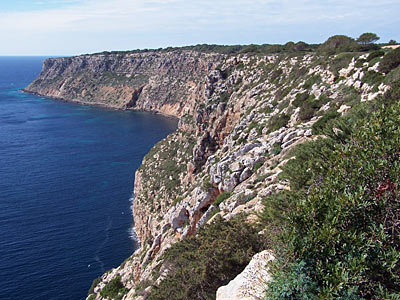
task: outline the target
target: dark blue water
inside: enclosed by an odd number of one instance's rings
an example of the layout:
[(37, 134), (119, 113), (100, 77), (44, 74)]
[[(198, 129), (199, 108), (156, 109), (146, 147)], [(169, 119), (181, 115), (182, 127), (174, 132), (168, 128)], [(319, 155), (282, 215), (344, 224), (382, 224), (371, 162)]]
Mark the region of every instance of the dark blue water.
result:
[(64, 299), (73, 300), (84, 299), (92, 281), (106, 270), (117, 266), (132, 253), (137, 245), (130, 236), (130, 229), (133, 224), (130, 199), (133, 191), (134, 172), (140, 164), (143, 157), (155, 143), (175, 129), (177, 123), (170, 119), (145, 113), (116, 111), (68, 103), (25, 94), (19, 91), (39, 74), (43, 58), (33, 57), (18, 58), (0, 57), (0, 300)]

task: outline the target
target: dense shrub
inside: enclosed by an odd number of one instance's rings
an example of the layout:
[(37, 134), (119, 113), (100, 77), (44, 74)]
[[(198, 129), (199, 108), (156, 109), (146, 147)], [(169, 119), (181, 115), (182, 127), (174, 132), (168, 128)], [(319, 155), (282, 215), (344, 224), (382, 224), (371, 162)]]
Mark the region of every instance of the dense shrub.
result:
[(295, 107), (300, 107), (303, 103), (303, 102), (309, 98), (309, 96), (310, 96), (308, 92), (303, 92), (305, 93), (300, 93), (296, 94), (296, 96), (292, 103)]
[(117, 276), (107, 283), (101, 291), (100, 294), (103, 298), (108, 298), (118, 300), (122, 299), (122, 298), (128, 291), (128, 289), (124, 288), (124, 287), (121, 281), (121, 277)]
[(368, 71), (367, 71), (363, 77), (362, 80), (363, 83), (367, 83), (370, 85), (380, 84), (384, 79), (384, 77), (382, 74), (372, 70)]
[(93, 281), (90, 288), (88, 292), (88, 296), (89, 295), (94, 293), (94, 288), (101, 282), (101, 278), (99, 277), (94, 280)]
[(328, 111), (316, 122), (312, 125), (312, 130), (314, 134), (322, 134), (327, 127), (328, 124), (332, 122), (331, 121), (336, 119), (340, 117), (340, 114), (336, 111)]
[[(279, 228), (280, 236), (286, 243), (279, 246), (285, 249), (278, 249), (280, 266), (274, 274), (274, 279), (270, 284), (267, 299), (398, 299), (400, 295), (400, 191), (398, 184), (400, 177), (400, 108), (397, 103), (384, 105), (369, 118), (353, 126), (354, 131), (347, 143), (339, 144), (334, 152), (327, 152), (315, 156), (323, 164), (319, 167), (314, 165), (315, 160), (311, 158), (298, 168), (311, 168), (309, 178), (291, 179), (298, 184), (291, 191), (279, 198), (275, 196), (274, 205), (277, 211), (279, 207), (278, 200), (291, 209), (283, 209), (280, 218), (285, 226)], [(266, 216), (278, 215), (276, 210), (267, 210)], [(302, 163), (296, 155), (297, 163)], [(316, 153), (310, 146), (309, 151)]]
[(384, 73), (386, 74), (390, 72), (393, 69), (400, 65), (400, 48), (398, 48), (392, 51), (391, 51), (384, 56), (380, 63), (379, 67), (379, 71)]
[(213, 204), (215, 205), (213, 206), (218, 206), (227, 199), (231, 197), (232, 193), (228, 192), (224, 192), (220, 194), (219, 194)]
[(381, 50), (377, 50), (372, 52), (368, 55), (368, 56), (366, 60), (367, 61), (369, 62), (378, 57), (380, 57), (384, 56), (385, 52)]
[(353, 51), (356, 47), (357, 49), (357, 44), (355, 40), (354, 39), (344, 35), (334, 35), (322, 44), (319, 46), (318, 51), (324, 54), (330, 55), (339, 53)]
[(168, 264), (171, 271), (166, 279), (162, 281), (158, 287), (154, 287), (146, 299), (151, 300), (194, 300), (215, 299), (216, 290), (221, 286), (226, 284), (242, 271), (249, 262), (254, 254), (262, 250), (264, 245), (261, 242), (256, 230), (250, 225), (246, 223), (243, 217), (235, 217), (228, 222), (219, 217), (215, 223), (206, 226), (198, 231), (196, 236), (188, 238), (175, 244), (164, 253), (164, 263)]
[(340, 53), (329, 63), (329, 67), (330, 69), (334, 74), (337, 78), (339, 75), (339, 71), (344, 68), (348, 67), (348, 66), (352, 60), (355, 56), (355, 54), (353, 53)]
[(273, 116), (272, 116), (269, 121), (267, 125), (268, 127), (268, 133), (275, 131), (287, 125), (291, 117), (285, 114), (277, 114)]

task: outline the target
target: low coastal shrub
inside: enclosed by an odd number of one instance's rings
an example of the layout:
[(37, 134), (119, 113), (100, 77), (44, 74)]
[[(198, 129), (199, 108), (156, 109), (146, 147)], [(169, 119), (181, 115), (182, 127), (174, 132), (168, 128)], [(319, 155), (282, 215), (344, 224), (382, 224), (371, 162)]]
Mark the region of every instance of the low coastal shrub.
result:
[(124, 286), (121, 281), (121, 278), (122, 277), (118, 276), (109, 281), (103, 288), (100, 292), (100, 295), (104, 298), (108, 298), (116, 300), (120, 300), (128, 291), (128, 289), (124, 287)]
[(218, 206), (227, 199), (231, 197), (232, 193), (230, 192), (224, 192), (220, 194), (219, 194), (213, 204), (214, 206)]
[(391, 51), (384, 56), (379, 65), (379, 71), (383, 73), (387, 74), (393, 69), (400, 65), (400, 48), (398, 48), (396, 49)]
[(268, 127), (268, 133), (275, 131), (287, 125), (291, 117), (285, 114), (278, 114), (271, 117), (267, 125)]
[(88, 292), (88, 296), (89, 295), (94, 293), (94, 288), (101, 282), (101, 278), (99, 277), (94, 280), (93, 281), (90, 288)]
[[(393, 98), (379, 99), (378, 104), (370, 104), (368, 118), (362, 118), (362, 113), (358, 112), (349, 119), (352, 134), (348, 138), (335, 140), (331, 137), (320, 139), (318, 143), (328, 143), (328, 147), (333, 147), (334, 151), (321, 151), (321, 147), (311, 144), (305, 146), (296, 153), (296, 158), (289, 161), (283, 173), (291, 172), (291, 190), (266, 199), (268, 204), (263, 215), (263, 221), (270, 230), (274, 230), (278, 237), (270, 244), (277, 254), (278, 259), (273, 268), (273, 279), (268, 285), (266, 300), (297, 299), (400, 299), (400, 189), (398, 185), (400, 177), (400, 106)], [(296, 169), (308, 170), (307, 175), (295, 174)], [(307, 150), (312, 154), (304, 161), (307, 156)]]
[(174, 244), (171, 248), (167, 249), (163, 256), (164, 262), (169, 266), (170, 272), (166, 279), (161, 282), (159, 286), (155, 286), (147, 296), (147, 300), (194, 300), (215, 299), (216, 290), (221, 286), (225, 285), (242, 271), (249, 262), (254, 254), (262, 250), (265, 246), (253, 226), (246, 223), (244, 216), (235, 217), (229, 221), (224, 221), (221, 217), (217, 217), (215, 222), (200, 229), (196, 236), (191, 237)]

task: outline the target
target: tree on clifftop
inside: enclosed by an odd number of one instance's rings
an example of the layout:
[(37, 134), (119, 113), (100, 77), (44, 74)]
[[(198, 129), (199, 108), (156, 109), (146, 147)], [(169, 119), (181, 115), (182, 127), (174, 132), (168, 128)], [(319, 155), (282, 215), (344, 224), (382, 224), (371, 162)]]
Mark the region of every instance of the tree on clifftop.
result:
[(374, 33), (362, 33), (357, 40), (358, 43), (364, 45), (373, 43), (379, 40), (380, 38)]
[(318, 50), (320, 52), (324, 54), (330, 55), (343, 52), (348, 52), (352, 51), (357, 47), (357, 43), (355, 42), (353, 38), (343, 35), (334, 35), (322, 44), (320, 46)]

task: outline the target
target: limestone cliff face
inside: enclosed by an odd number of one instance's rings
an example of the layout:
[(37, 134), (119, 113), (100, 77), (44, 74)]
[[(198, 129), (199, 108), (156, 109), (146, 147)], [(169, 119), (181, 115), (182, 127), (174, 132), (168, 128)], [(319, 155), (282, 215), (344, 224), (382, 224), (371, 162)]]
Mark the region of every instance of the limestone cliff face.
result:
[[(168, 276), (170, 266), (164, 265), (162, 254), (172, 245), (196, 233), (200, 227), (211, 222), (219, 215), (227, 220), (238, 214), (246, 214), (249, 222), (254, 221), (256, 213), (263, 209), (262, 199), (274, 192), (288, 188), (287, 182), (281, 181), (278, 176), (287, 160), (285, 156), (296, 145), (315, 138), (313, 126), (327, 114), (345, 114), (356, 102), (372, 100), (390, 88), (382, 82), (372, 83), (364, 78), (366, 72), (376, 72), (379, 62), (366, 60), (368, 54), (325, 58), (310, 54), (293, 57), (282, 55), (261, 56), (251, 55), (228, 56), (175, 50), (177, 51), (105, 55), (101, 54), (45, 60), (41, 75), (25, 90), (47, 96), (80, 102), (160, 112), (180, 117), (179, 129), (157, 144), (145, 157), (142, 166), (136, 171), (134, 214), (136, 229), (142, 246), (119, 267), (104, 274), (94, 288), (89, 300), (102, 299), (101, 291), (112, 280), (118, 277), (125, 288), (118, 297), (124, 299), (145, 299), (153, 287)], [(252, 286), (261, 264), (254, 264), (231, 284), (239, 287), (237, 295), (229, 294), (233, 299), (259, 299), (263, 293), (259, 285), (243, 294), (243, 287)], [(214, 203), (221, 193), (228, 195), (222, 203)]]
[(170, 115), (181, 116), (193, 110), (196, 99), (198, 84), (224, 58), (220, 54), (203, 54), (191, 51), (151, 52), (144, 53), (106, 54), (82, 55), (77, 57), (57, 58), (51, 58), (44, 61), (42, 71), (38, 78), (27, 87), (26, 91), (45, 96), (83, 103), (95, 104), (124, 109), (128, 108), (158, 112)]

